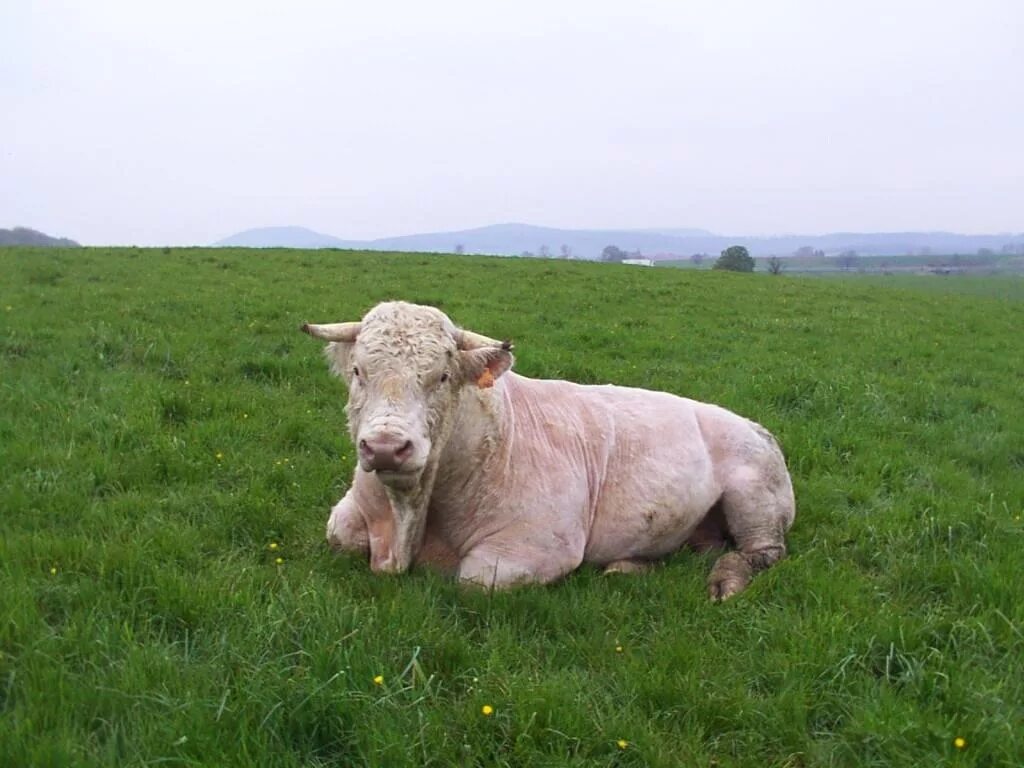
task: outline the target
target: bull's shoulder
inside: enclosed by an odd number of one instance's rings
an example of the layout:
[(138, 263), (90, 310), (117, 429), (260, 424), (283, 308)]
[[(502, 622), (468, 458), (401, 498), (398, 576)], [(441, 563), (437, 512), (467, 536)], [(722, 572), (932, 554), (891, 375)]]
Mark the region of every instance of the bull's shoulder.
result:
[(514, 375), (508, 383), (508, 391), (514, 419), (518, 426), (553, 427), (563, 430), (569, 428), (584, 432), (595, 428), (604, 429), (607, 425), (609, 410), (603, 399), (595, 395), (595, 390), (600, 388), (556, 379), (534, 379)]

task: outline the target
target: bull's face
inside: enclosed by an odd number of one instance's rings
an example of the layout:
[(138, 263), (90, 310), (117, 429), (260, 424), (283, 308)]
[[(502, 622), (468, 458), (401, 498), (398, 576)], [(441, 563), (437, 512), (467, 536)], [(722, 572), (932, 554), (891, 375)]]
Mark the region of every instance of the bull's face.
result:
[(334, 371), (348, 383), (349, 398), (346, 410), (351, 437), (357, 448), (360, 466), (366, 472), (376, 472), (381, 482), (395, 490), (417, 489), (425, 469), (436, 459), (450, 436), (463, 386), (488, 386), (512, 365), (511, 345), (456, 328), (447, 316), (435, 308), (390, 301), (375, 307), (359, 322), (303, 327), (309, 334), (332, 341), (326, 351)]

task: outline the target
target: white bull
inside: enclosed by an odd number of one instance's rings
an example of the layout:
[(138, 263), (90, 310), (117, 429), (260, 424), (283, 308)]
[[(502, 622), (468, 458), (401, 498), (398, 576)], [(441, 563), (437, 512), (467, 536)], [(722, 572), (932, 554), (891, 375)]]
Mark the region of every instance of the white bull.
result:
[(415, 561), (456, 572), (458, 579), (490, 587), (555, 580), (589, 561), (610, 571), (635, 571), (689, 543), (697, 548), (736, 545), (718, 558), (707, 581), (711, 599), (723, 599), (745, 588), (753, 574), (785, 556), (785, 534), (796, 515), (792, 486), (779, 445), (765, 428), (722, 408), (661, 392), (613, 386), (584, 386), (560, 380), (535, 380), (512, 373), (511, 345), (459, 329), (437, 308), (398, 302), (377, 304), (360, 322), (302, 326), (307, 333), (330, 342), (325, 350), (333, 368), (348, 384), (347, 418), (360, 463), (350, 489), (330, 513), (326, 536), (333, 547), (367, 554), (374, 572), (405, 572)]

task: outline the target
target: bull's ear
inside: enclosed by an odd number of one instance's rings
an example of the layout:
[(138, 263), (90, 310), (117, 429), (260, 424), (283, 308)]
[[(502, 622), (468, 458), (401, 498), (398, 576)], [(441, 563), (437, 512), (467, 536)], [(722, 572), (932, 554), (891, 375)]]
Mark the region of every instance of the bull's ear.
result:
[(351, 353), (354, 346), (354, 342), (330, 342), (324, 349), (324, 354), (328, 361), (332, 373), (350, 384), (353, 376), (351, 358)]
[(304, 323), (301, 327), (302, 331), (314, 337), (326, 340), (330, 342), (323, 351), (328, 360), (333, 373), (351, 384), (352, 373), (350, 362), (351, 351), (355, 341), (361, 329), (361, 322), (345, 322), (330, 324), (316, 324)]
[(487, 347), (459, 352), (462, 362), (464, 377), (467, 383), (472, 383), (481, 388), (487, 388), (493, 386), (494, 381), (511, 368), (514, 362), (514, 358), (510, 351), (511, 345)]

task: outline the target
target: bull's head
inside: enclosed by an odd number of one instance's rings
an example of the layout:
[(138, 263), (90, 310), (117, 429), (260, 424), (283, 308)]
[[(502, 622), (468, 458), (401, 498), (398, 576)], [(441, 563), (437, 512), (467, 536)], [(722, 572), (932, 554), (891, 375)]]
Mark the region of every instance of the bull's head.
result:
[(361, 321), (321, 325), (304, 324), (302, 331), (330, 342), (325, 350), (333, 371), (346, 381), (350, 393), (346, 409), (350, 433), (363, 471), (374, 472), (387, 489), (398, 514), (403, 499), (425, 496), (412, 505), (423, 508), (405, 513), (417, 516), (404, 536), (396, 529), (396, 537), (410, 540), (408, 547), (398, 545), (396, 571), (407, 568), (419, 545), (437, 461), (451, 433), (463, 387), (488, 387), (512, 365), (511, 345), (458, 328), (437, 308), (389, 301), (375, 306)]

